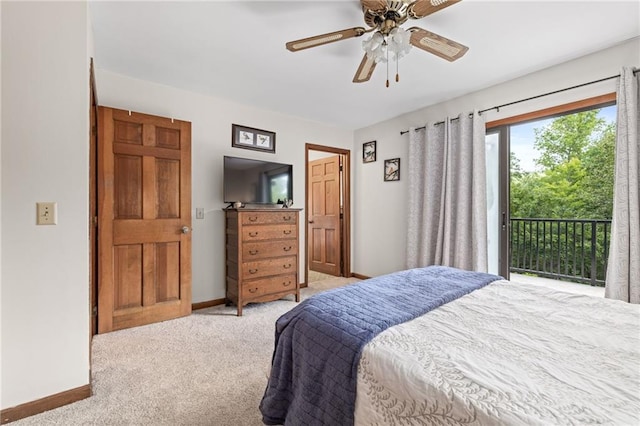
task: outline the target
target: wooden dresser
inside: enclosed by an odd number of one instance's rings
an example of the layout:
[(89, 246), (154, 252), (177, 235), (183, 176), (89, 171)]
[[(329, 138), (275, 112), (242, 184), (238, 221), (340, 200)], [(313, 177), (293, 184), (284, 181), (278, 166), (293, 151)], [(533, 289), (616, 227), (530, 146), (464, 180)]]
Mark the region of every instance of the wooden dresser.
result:
[(300, 290), (298, 278), (299, 250), (299, 209), (266, 208), (262, 209), (231, 209), (226, 209), (226, 294), (227, 304), (234, 303), (237, 307), (237, 315), (241, 317), (243, 306), (251, 302), (265, 302), (279, 299), (293, 293), (297, 303), (300, 299)]

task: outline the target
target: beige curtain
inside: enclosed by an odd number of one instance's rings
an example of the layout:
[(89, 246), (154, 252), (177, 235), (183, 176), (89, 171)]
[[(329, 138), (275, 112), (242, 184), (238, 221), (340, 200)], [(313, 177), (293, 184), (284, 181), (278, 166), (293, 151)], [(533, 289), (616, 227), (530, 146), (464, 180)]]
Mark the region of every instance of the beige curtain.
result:
[(424, 130), (410, 129), (410, 139), (408, 165), (408, 184), (409, 190), (408, 205), (407, 268), (440, 265), (487, 272), (487, 237), (485, 139), (485, 121), (478, 113), (471, 115), (463, 114), (457, 119), (447, 119), (442, 123), (428, 124)]
[(624, 67), (621, 73), (617, 91), (617, 128), (615, 158), (615, 183), (611, 241), (606, 278), (605, 297), (637, 304), (640, 303), (640, 189), (639, 185), (640, 167), (639, 114), (640, 85), (639, 81), (640, 73), (634, 74), (633, 69)]

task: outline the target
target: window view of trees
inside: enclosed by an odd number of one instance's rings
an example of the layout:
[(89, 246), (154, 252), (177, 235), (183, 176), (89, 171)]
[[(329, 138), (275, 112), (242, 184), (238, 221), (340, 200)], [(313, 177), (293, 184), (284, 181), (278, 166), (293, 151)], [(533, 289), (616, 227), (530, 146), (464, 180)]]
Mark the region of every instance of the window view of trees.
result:
[(613, 201), (615, 133), (615, 123), (612, 118), (616, 107), (608, 107), (605, 115), (600, 108), (562, 116), (533, 125), (529, 150), (519, 156), (511, 152), (510, 214), (511, 218), (511, 270), (515, 272), (531, 273), (542, 276), (598, 285), (604, 285)]
[(534, 129), (534, 146), (539, 155), (535, 162), (538, 166), (537, 171), (522, 171), (519, 159), (511, 154), (511, 216), (533, 218), (598, 219), (610, 219), (612, 211), (614, 167), (615, 125), (598, 116), (600, 109), (563, 116), (555, 119), (548, 125)]

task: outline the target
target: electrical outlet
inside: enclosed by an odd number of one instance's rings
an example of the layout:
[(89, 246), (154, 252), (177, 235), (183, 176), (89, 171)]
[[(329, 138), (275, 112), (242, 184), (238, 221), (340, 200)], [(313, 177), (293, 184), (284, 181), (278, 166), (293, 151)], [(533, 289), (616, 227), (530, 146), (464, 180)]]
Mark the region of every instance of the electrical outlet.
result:
[(196, 219), (204, 219), (204, 208), (196, 208)]
[(57, 225), (57, 203), (53, 202), (37, 202), (37, 225)]

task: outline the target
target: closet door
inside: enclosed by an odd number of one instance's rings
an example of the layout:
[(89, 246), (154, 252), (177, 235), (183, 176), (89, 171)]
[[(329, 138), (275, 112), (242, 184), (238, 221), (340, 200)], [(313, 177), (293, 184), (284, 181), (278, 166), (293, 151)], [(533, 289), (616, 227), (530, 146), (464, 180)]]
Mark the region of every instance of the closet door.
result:
[(157, 322), (191, 314), (191, 155), (190, 138), (191, 124), (187, 122), (109, 108), (99, 107), (98, 174), (98, 239), (99, 243), (98, 326), (99, 333)]

